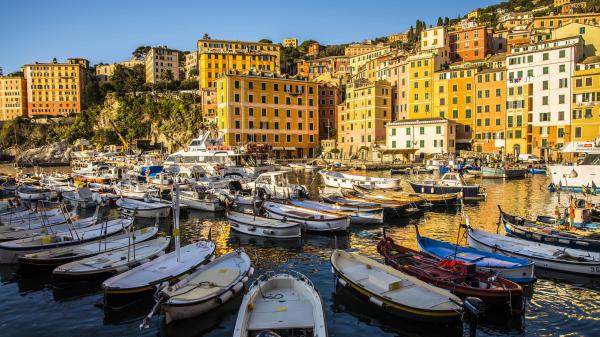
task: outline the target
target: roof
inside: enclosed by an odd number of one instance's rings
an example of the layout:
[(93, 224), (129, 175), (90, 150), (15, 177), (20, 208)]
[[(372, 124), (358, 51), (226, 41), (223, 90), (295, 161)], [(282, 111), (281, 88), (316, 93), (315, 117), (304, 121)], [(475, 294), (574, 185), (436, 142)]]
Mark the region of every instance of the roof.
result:
[(600, 63), (600, 55), (596, 55), (598, 56), (590, 56), (586, 58), (579, 63), (583, 64), (591, 64)]

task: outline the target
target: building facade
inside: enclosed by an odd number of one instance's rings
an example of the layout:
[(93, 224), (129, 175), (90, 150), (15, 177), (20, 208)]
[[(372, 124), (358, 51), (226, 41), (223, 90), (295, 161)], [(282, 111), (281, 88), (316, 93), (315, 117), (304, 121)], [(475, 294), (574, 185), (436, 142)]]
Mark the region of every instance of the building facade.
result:
[(96, 76), (100, 83), (101, 82), (107, 82), (112, 76), (114, 72), (116, 67), (115, 63), (111, 64), (99, 64), (95, 66), (95, 72)]
[(454, 121), (439, 117), (437, 118), (409, 119), (391, 122), (386, 125), (386, 148), (389, 150), (409, 150), (405, 153), (411, 153), (417, 156), (423, 157), (436, 154), (451, 154), (455, 153), (455, 132), (456, 124)]
[(572, 81), (573, 86), (572, 105), (572, 119), (571, 123), (572, 133), (571, 141), (592, 141), (600, 136), (600, 57), (596, 56), (587, 58), (577, 65), (577, 68), (573, 74)]
[(389, 46), (382, 46), (378, 48), (373, 49), (368, 52), (361, 54), (356, 55), (349, 58), (349, 71), (353, 76), (360, 71), (361, 67), (368, 63), (370, 61), (377, 59), (390, 53), (391, 50)]
[(454, 61), (467, 61), (480, 60), (486, 57), (490, 50), (491, 37), (486, 27), (484, 26), (477, 26), (473, 27), (454, 30), (449, 33), (450, 59)]
[(185, 55), (184, 75), (186, 79), (197, 78), (197, 75), (192, 75), (194, 68), (197, 72), (198, 68), (198, 52), (196, 51), (191, 51), (191, 52)]
[(348, 46), (347, 46), (344, 51), (345, 56), (349, 56), (350, 57), (359, 55), (367, 53), (373, 51), (382, 47), (382, 44), (352, 44)]
[(298, 47), (298, 42), (297, 38), (285, 38), (283, 41), (283, 47), (290, 47), (294, 48)]
[(180, 79), (179, 52), (165, 47), (157, 47), (155, 48), (150, 48), (145, 57), (145, 65), (146, 83), (157, 84), (155, 83), (164, 82), (168, 80), (176, 81)]
[(316, 42), (309, 45), (307, 51), (307, 55), (310, 56), (317, 57), (323, 48), (320, 44)]
[(422, 52), (447, 48), (449, 47), (449, 37), (445, 26), (439, 26), (431, 28), (427, 29), (421, 32), (421, 50)]
[(321, 83), (318, 87), (318, 100), (319, 122), (319, 135), (320, 139), (325, 139), (336, 138), (337, 128), (337, 107), (342, 103), (341, 91), (338, 86), (333, 85), (326, 83)]
[(198, 41), (198, 74), (200, 88), (214, 87), (218, 78), (231, 71), (236, 71), (245, 72), (253, 70), (280, 73), (280, 52), (281, 46), (277, 44), (254, 42), (234, 41), (206, 39)]
[(81, 61), (81, 59), (68, 59), (66, 63), (59, 63), (55, 60), (50, 63), (43, 63), (27, 64), (22, 67), (27, 84), (27, 113), (28, 117), (45, 116), (51, 117), (62, 116), (66, 116), (72, 113), (79, 113), (86, 106), (83, 100), (82, 91), (85, 83), (87, 70), (86, 63)]
[(506, 114), (506, 69), (502, 68), (490, 68), (479, 72), (475, 76), (475, 88), (476, 92), (475, 101), (475, 119), (474, 128), (475, 140), (474, 149), (479, 152), (494, 153), (502, 153), (506, 148), (505, 140)]
[(27, 117), (27, 83), (24, 77), (10, 77), (0, 77), (0, 121), (12, 120), (18, 117)]
[(224, 134), (224, 143), (228, 146), (243, 146), (249, 143), (272, 144), (275, 156), (291, 158), (312, 157), (316, 147), (319, 143), (318, 84), (277, 75), (273, 73), (255, 72), (240, 73), (232, 71), (217, 79), (217, 101), (218, 107), (216, 120), (219, 131)]

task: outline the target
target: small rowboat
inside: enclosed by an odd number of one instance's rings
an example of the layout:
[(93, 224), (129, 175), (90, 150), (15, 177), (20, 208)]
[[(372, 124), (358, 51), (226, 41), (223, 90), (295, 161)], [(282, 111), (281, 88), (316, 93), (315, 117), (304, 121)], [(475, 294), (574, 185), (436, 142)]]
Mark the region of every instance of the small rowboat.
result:
[(326, 186), (341, 188), (352, 189), (354, 184), (361, 184), (368, 188), (398, 189), (400, 189), (400, 178), (389, 178), (371, 177), (347, 174), (333, 171), (322, 170), (318, 172), (322, 176)]
[(116, 205), (120, 208), (124, 210), (129, 211), (137, 217), (144, 218), (163, 218), (169, 216), (171, 208), (171, 204), (160, 202), (148, 202), (132, 199), (125, 198), (121, 198), (116, 201)]
[(51, 217), (62, 214), (62, 208), (51, 208), (51, 209), (40, 211), (34, 209), (30, 209), (14, 211), (4, 213), (0, 215), (0, 222), (4, 225), (16, 225), (20, 223), (28, 223), (39, 220), (43, 217)]
[(354, 224), (379, 224), (383, 222), (383, 207), (371, 208), (365, 208), (339, 205), (335, 205), (308, 200), (291, 199), (290, 202), (292, 205), (345, 216), (350, 216), (350, 222)]
[(54, 233), (67, 231), (70, 229), (81, 229), (96, 224), (97, 220), (97, 215), (85, 218), (79, 218), (73, 217), (69, 219), (68, 224), (63, 215), (62, 222), (59, 217), (53, 218), (54, 220), (47, 222), (39, 222), (27, 227), (23, 226), (20, 227), (16, 226), (0, 226), (0, 242), (16, 240), (41, 235), (45, 235), (49, 233)]
[(286, 274), (263, 274), (254, 281), (242, 300), (236, 321), (233, 337), (270, 336), (292, 336), (291, 332), (293, 331), (293, 336), (320, 337), (327, 337), (327, 327), (322, 300), (317, 289), (307, 277), (297, 272), (290, 272)]
[(431, 255), (398, 245), (391, 238), (385, 237), (380, 241), (377, 247), (378, 252), (385, 258), (386, 263), (396, 269), (413, 276), (434, 286), (445, 289), (462, 298), (471, 296), (479, 298), (484, 301), (487, 306), (506, 307), (520, 309), (523, 304), (523, 288), (514, 282), (502, 278), (498, 278), (493, 274), (488, 272), (476, 271), (474, 264), (461, 262), (454, 260), (441, 260)]
[(254, 272), (249, 256), (244, 251), (235, 251), (218, 258), (208, 264), (201, 266), (194, 272), (177, 283), (162, 289), (158, 295), (159, 301), (161, 301), (167, 324), (173, 321), (195, 317), (215, 309), (225, 303), (235, 295), (243, 290), (245, 284)]
[(544, 243), (552, 245), (597, 252), (600, 252), (600, 239), (598, 239), (598, 231), (591, 232), (574, 230), (570, 231), (563, 231), (551, 226), (547, 224), (542, 224), (505, 213), (499, 206), (501, 220), (507, 235), (535, 242)]
[(148, 262), (156, 257), (161, 256), (168, 247), (171, 241), (171, 237), (161, 237), (155, 239), (138, 243), (133, 243), (124, 247), (79, 260), (67, 263), (59, 266), (53, 270), (53, 281), (58, 281), (73, 280), (85, 278), (96, 278), (121, 273), (141, 264)]
[[(321, 199), (325, 202), (337, 205), (350, 207), (365, 208), (374, 208), (383, 207), (385, 208), (389, 205), (376, 202), (372, 202), (350, 196), (345, 197), (337, 194), (322, 194)], [(396, 205), (389, 204), (390, 208)]]
[(52, 193), (50, 189), (43, 188), (35, 186), (22, 185), (16, 188), (16, 194), (21, 200), (28, 201), (32, 201), (45, 200), (51, 197)]
[(11, 217), (3, 224), (8, 227), (0, 226), (0, 232), (5, 228), (13, 227), (14, 228), (33, 229), (58, 224), (65, 223), (67, 218), (74, 220), (76, 219), (76, 212), (67, 212), (60, 209), (53, 209), (46, 211), (41, 211), (28, 214), (19, 215)]
[(388, 211), (385, 215), (394, 216), (392, 215), (408, 217), (420, 212), (422, 211), (415, 205), (417, 204), (407, 201), (402, 201), (385, 198), (372, 197), (372, 196), (363, 194), (352, 190), (342, 190), (341, 192), (343, 196), (347, 199), (371, 203), (377, 203), (381, 207)]
[(354, 190), (359, 193), (363, 194), (364, 196), (383, 201), (383, 202), (390, 201), (403, 201), (413, 203), (419, 205), (429, 204), (430, 205), (445, 206), (458, 205), (459, 193), (431, 194), (412, 193), (375, 189), (369, 190), (360, 185), (354, 185)]
[(557, 246), (533, 242), (517, 238), (499, 235), (471, 228), (467, 219), (467, 236), (469, 246), (487, 252), (494, 252), (516, 258), (529, 260), (536, 265), (536, 268), (542, 268), (556, 271), (594, 276), (600, 276), (600, 253), (575, 249), (557, 247)]
[(339, 215), (306, 208), (269, 201), (265, 201), (262, 207), (270, 218), (300, 223), (305, 230), (312, 231), (326, 232), (341, 231), (345, 231), (348, 229), (350, 222), (350, 216), (339, 216)]
[(232, 211), (228, 211), (226, 214), (227, 219), (230, 221), (231, 229), (246, 234), (266, 237), (279, 238), (296, 238), (301, 237), (301, 225), (296, 222), (291, 222), (278, 220), (255, 215)]
[(525, 259), (506, 256), (490, 251), (479, 250), (475, 248), (459, 246), (430, 238), (420, 236), (417, 229), (417, 239), (420, 251), (444, 260), (458, 260), (464, 262), (476, 264), (477, 269), (486, 272), (492, 272), (500, 277), (522, 284), (527, 284), (535, 281), (534, 270), (534, 264)]
[(460, 299), (448, 291), (431, 285), (414, 277), (359, 254), (335, 250), (331, 256), (332, 269), (340, 285), (351, 288), (373, 303), (401, 317), (415, 320), (437, 322), (455, 322), (459, 320), (462, 310)]
[(128, 233), (117, 235), (94, 241), (79, 245), (48, 250), (25, 255), (18, 258), (20, 272), (25, 271), (36, 271), (45, 270), (49, 268), (53, 269), (58, 266), (66, 263), (125, 247), (133, 243), (139, 243), (150, 239), (158, 233), (158, 227), (147, 227)]

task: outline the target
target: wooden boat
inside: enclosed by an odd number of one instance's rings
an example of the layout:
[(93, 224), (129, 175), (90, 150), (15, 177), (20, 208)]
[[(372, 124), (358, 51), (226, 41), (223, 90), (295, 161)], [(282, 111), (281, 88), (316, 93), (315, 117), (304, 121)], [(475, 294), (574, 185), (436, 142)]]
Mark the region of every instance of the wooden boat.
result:
[(428, 321), (440, 323), (458, 321), (462, 311), (461, 300), (447, 290), (433, 286), (412, 276), (356, 253), (352, 253), (334, 249), (331, 259), (332, 270), (341, 286), (351, 288), (374, 304), (392, 313), (405, 318), (423, 321)]
[(102, 204), (102, 199), (98, 192), (92, 192), (89, 188), (85, 187), (76, 189), (78, 190), (63, 192), (62, 195), (63, 200), (67, 202), (71, 205), (75, 207), (83, 208), (83, 209), (96, 207), (98, 205)]
[(181, 203), (193, 209), (198, 210), (212, 212), (223, 211), (224, 209), (223, 204), (217, 195), (216, 195), (207, 191), (192, 190), (188, 191), (181, 190)]
[(341, 188), (352, 189), (354, 184), (360, 184), (368, 188), (400, 189), (400, 178), (389, 178), (371, 177), (347, 174), (335, 171), (321, 170), (319, 172), (323, 178), (326, 186)]
[(380, 203), (374, 202), (370, 202), (362, 199), (351, 197), (345, 197), (338, 194), (321, 194), (320, 196), (323, 201), (329, 203), (344, 206), (362, 208), (372, 208), (385, 207)]
[(428, 254), (443, 260), (458, 260), (463, 262), (475, 264), (478, 270), (486, 272), (492, 272), (501, 277), (517, 283), (524, 284), (532, 283), (535, 281), (534, 270), (534, 264), (525, 259), (506, 256), (490, 251), (485, 251), (470, 247), (459, 246), (430, 238), (420, 236), (417, 230), (417, 239), (420, 250)]
[(82, 244), (78, 245), (47, 250), (39, 252), (23, 255), (18, 258), (19, 267), (19, 271), (34, 271), (47, 270), (49, 267), (53, 269), (60, 265), (80, 259), (126, 247), (131, 244), (145, 241), (150, 239), (158, 234), (158, 228), (155, 226), (138, 229), (132, 232), (116, 235)]
[(124, 247), (79, 260), (60, 265), (53, 270), (53, 281), (58, 281), (73, 280), (85, 278), (97, 278), (120, 273), (128, 270), (162, 255), (169, 245), (171, 240), (171, 237), (161, 237), (154, 239), (137, 243), (132, 243)]
[(471, 296), (479, 298), (484, 301), (487, 306), (506, 307), (520, 309), (523, 304), (523, 288), (517, 284), (504, 278), (498, 278), (492, 273), (488, 272), (476, 271), (475, 265), (454, 260), (441, 260), (431, 255), (398, 245), (390, 237), (384, 237), (379, 243), (377, 247), (378, 252), (385, 258), (386, 263), (396, 269), (413, 276), (434, 286), (445, 289), (462, 298)]
[(131, 226), (133, 221), (130, 219), (120, 219), (110, 223), (102, 223), (80, 229), (71, 229), (67, 231), (44, 235), (40, 235), (28, 238), (4, 242), (0, 243), (0, 263), (16, 263), (19, 256), (45, 250), (62, 247), (70, 246), (96, 240), (102, 237), (113, 235)]
[(266, 237), (279, 238), (294, 238), (301, 237), (301, 226), (298, 222), (283, 221), (245, 213), (237, 212), (229, 210), (226, 214), (227, 219), (230, 221), (231, 229), (246, 234)]
[(458, 205), (459, 193), (435, 194), (411, 193), (378, 189), (374, 189), (370, 190), (365, 188), (361, 185), (354, 185), (354, 190), (366, 196), (378, 199), (384, 201), (388, 200), (393, 201), (404, 201), (420, 205), (432, 205), (443, 206)]
[(243, 290), (245, 284), (254, 272), (249, 256), (244, 251), (235, 251), (218, 258), (208, 264), (201, 266), (194, 272), (180, 281), (161, 290), (157, 297), (162, 303), (162, 310), (165, 315), (167, 325), (173, 321), (195, 317), (215, 309), (225, 303), (235, 295)]
[(22, 200), (27, 201), (31, 201), (46, 200), (50, 198), (52, 194), (52, 192), (50, 189), (27, 185), (22, 185), (16, 188), (16, 196)]
[(121, 198), (116, 201), (117, 206), (122, 209), (130, 212), (137, 217), (144, 218), (163, 218), (169, 216), (171, 208), (171, 204), (160, 202), (149, 202), (126, 198)]
[(496, 167), (489, 167), (483, 166), (481, 169), (481, 173), (483, 178), (524, 178), (528, 171), (526, 168), (520, 168), (514, 167), (510, 168)]
[(535, 222), (505, 213), (502, 209), (498, 206), (502, 223), (507, 234), (508, 235), (535, 242), (545, 243), (552, 245), (597, 252), (600, 252), (600, 241), (599, 232), (594, 232), (573, 230), (569, 231), (565, 230), (559, 230), (556, 226)]
[(442, 176), (440, 180), (409, 181), (409, 182), (415, 193), (435, 194), (461, 193), (463, 198), (474, 199), (480, 199), (485, 197), (481, 188), (479, 185), (468, 185), (457, 172), (448, 172)]
[(305, 230), (325, 232), (340, 231), (345, 231), (348, 229), (350, 222), (350, 217), (346, 216), (341, 216), (334, 214), (286, 204), (270, 201), (265, 201), (262, 206), (268, 217), (275, 219), (300, 223)]
[(508, 256), (528, 260), (535, 264), (537, 268), (542, 268), (562, 272), (590, 275), (591, 276), (600, 276), (600, 253), (568, 248), (563, 248), (551, 245), (533, 242), (517, 238), (499, 235), (471, 228), (467, 219), (467, 236), (469, 246), (487, 252), (494, 252)]
[(210, 260), (213, 256), (215, 249), (215, 244), (211, 241), (199, 241), (180, 248), (179, 213), (180, 202), (179, 197), (179, 185), (175, 183), (174, 187), (176, 192), (174, 204), (173, 221), (173, 235), (175, 243), (175, 250), (150, 261), (119, 275), (114, 276), (103, 282), (102, 287), (104, 291), (104, 306), (109, 307), (118, 307), (128, 303), (134, 298), (155, 293), (159, 286), (177, 281), (184, 275), (189, 273)]
[(67, 218), (63, 217), (63, 221), (51, 222), (43, 222), (35, 224), (35, 226), (0, 226), (0, 242), (16, 240), (35, 236), (44, 235), (51, 233), (64, 232), (70, 229), (81, 229), (96, 224), (98, 217), (96, 212), (93, 216), (85, 218), (79, 218), (75, 217)]
[(341, 190), (341, 194), (342, 194), (344, 198), (359, 201), (365, 202), (376, 203), (385, 210), (389, 212), (386, 213), (387, 216), (395, 216), (408, 217), (416, 214), (421, 212), (421, 211), (416, 204), (408, 201), (393, 200), (388, 198), (382, 198), (375, 196), (367, 195), (351, 190)]
[(328, 333), (322, 300), (317, 289), (307, 277), (297, 272), (290, 272), (286, 274), (263, 274), (254, 281), (245, 295), (240, 306), (233, 334), (234, 337), (248, 337), (259, 336), (261, 332), (266, 336), (266, 332), (276, 333), (278, 335), (289, 336), (326, 337)]
[(383, 223), (383, 207), (371, 208), (364, 208), (323, 203), (317, 201), (293, 199), (288, 202), (293, 205), (306, 208), (350, 217), (350, 223), (355, 224), (378, 224)]

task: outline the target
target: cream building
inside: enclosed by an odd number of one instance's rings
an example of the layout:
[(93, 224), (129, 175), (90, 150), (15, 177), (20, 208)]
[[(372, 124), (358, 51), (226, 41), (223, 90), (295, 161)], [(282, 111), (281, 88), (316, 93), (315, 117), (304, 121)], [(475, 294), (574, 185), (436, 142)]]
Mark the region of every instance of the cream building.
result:
[(425, 51), (441, 49), (449, 48), (449, 37), (445, 26), (439, 26), (437, 27), (430, 28), (421, 32), (421, 51)]
[(197, 74), (192, 76), (190, 75), (190, 71), (194, 69), (198, 69), (198, 52), (196, 51), (191, 51), (190, 53), (185, 55), (184, 75), (186, 79), (189, 78), (197, 78)]
[(172, 80), (176, 81), (179, 80), (179, 52), (175, 50), (169, 49), (166, 47), (158, 47), (156, 48), (151, 48), (146, 55), (145, 61), (146, 71), (146, 83), (150, 83), (155, 84), (159, 82), (164, 82), (169, 71), (172, 76)]
[(552, 31), (552, 40), (554, 40), (580, 36), (583, 38), (583, 49), (584, 57), (588, 57), (598, 55), (600, 55), (600, 26), (580, 23), (571, 22)]
[(391, 50), (390, 46), (381, 46), (368, 52), (350, 57), (349, 62), (349, 70), (352, 75), (355, 75), (361, 68), (363, 66), (369, 62), (376, 59), (389, 54)]
[(454, 121), (438, 117), (436, 118), (408, 119), (391, 122), (386, 125), (386, 148), (389, 150), (413, 150), (403, 152), (408, 153), (413, 152), (415, 156), (425, 157), (426, 155), (455, 153), (456, 131), (456, 124)]
[(12, 120), (13, 119), (22, 116), (27, 116), (27, 84), (25, 78), (21, 77), (0, 77), (0, 121)]

